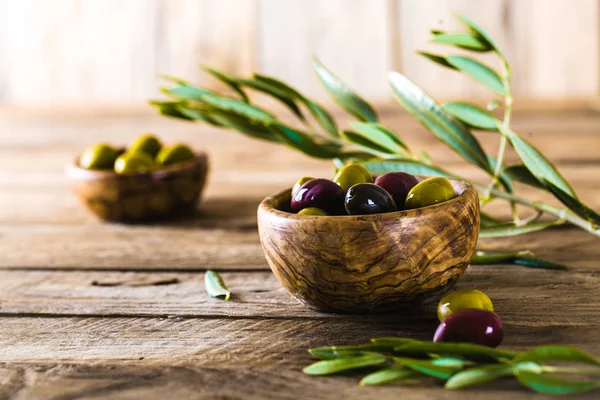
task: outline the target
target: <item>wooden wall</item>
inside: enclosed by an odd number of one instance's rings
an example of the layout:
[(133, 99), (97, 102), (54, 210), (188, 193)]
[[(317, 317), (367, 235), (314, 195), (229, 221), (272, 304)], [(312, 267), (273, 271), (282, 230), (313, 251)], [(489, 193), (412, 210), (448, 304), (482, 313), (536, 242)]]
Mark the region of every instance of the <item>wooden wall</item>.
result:
[(509, 58), (514, 68), (515, 91), (520, 97), (550, 98), (592, 97), (600, 94), (600, 0), (0, 0), (0, 103), (50, 104), (75, 103), (140, 103), (157, 94), (158, 73), (177, 74), (207, 85), (215, 84), (197, 70), (196, 63), (201, 62), (234, 73), (259, 71), (285, 79), (310, 94), (322, 96), (311, 67), (311, 54), (317, 54), (324, 63), (361, 93), (374, 100), (387, 99), (386, 72), (393, 69), (402, 71), (437, 96), (444, 98), (488, 95), (468, 79), (430, 64), (415, 54), (416, 49), (435, 48), (426, 44), (430, 28), (454, 29), (460, 27), (450, 15), (449, 9), (465, 13), (490, 30)]

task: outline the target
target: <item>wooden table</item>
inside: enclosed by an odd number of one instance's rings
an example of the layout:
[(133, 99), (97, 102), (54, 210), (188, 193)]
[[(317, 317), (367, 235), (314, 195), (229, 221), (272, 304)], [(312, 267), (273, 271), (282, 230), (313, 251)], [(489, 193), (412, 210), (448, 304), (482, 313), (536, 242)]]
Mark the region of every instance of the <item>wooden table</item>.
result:
[[(313, 360), (305, 349), (316, 346), (365, 342), (371, 337), (397, 335), (429, 340), (437, 324), (434, 307), (382, 315), (349, 316), (312, 312), (285, 293), (268, 269), (258, 241), (255, 212), (259, 200), (306, 175), (330, 177), (330, 162), (312, 160), (284, 148), (248, 139), (236, 133), (162, 118), (147, 110), (58, 112), (5, 109), (0, 110), (0, 333), (0, 398), (25, 399), (107, 398), (116, 399), (150, 398), (265, 399), (270, 398), (347, 399), (465, 399), (530, 398), (533, 394), (508, 381), (462, 392), (445, 391), (433, 383), (370, 388), (357, 387), (357, 377), (311, 378), (299, 371)], [(574, 344), (600, 355), (600, 238), (570, 227), (521, 237), (482, 241), (479, 247), (496, 250), (532, 249), (536, 254), (572, 265), (572, 272), (556, 272), (501, 265), (471, 267), (460, 281), (458, 288), (477, 288), (489, 293), (506, 327), (505, 346), (524, 348), (541, 344)], [(62, 168), (88, 144), (99, 140), (123, 144), (142, 132), (155, 131), (169, 141), (186, 141), (209, 152), (213, 161), (208, 190), (195, 218), (163, 224), (130, 226), (102, 223), (86, 213), (70, 190)], [(600, 156), (600, 111), (588, 108), (569, 110), (516, 112), (514, 128), (540, 146), (559, 166), (584, 201), (600, 210)], [(445, 167), (478, 180), (485, 178), (465, 164), (395, 106), (382, 109), (383, 120), (398, 130), (416, 148), (424, 147)], [(208, 297), (203, 288), (203, 273), (207, 269), (219, 270), (234, 295), (229, 303)], [(498, 138), (493, 134), (480, 134), (485, 147), (492, 153)], [(503, 203), (492, 203), (489, 210), (499, 216), (508, 214)], [(533, 190), (524, 189), (525, 196), (536, 196)], [(581, 398), (597, 398), (598, 391)]]

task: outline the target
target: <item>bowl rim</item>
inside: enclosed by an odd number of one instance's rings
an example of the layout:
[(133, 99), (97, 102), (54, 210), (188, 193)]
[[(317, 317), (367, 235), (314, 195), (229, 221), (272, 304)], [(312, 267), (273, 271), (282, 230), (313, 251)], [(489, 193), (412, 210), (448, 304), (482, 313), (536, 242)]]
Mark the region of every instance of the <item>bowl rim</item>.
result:
[(173, 174), (180, 173), (193, 169), (198, 166), (207, 166), (208, 160), (208, 156), (206, 152), (202, 151), (194, 151), (195, 157), (193, 159), (177, 163), (157, 169), (132, 172), (121, 174), (116, 173), (114, 170), (96, 170), (83, 168), (79, 164), (81, 153), (77, 157), (65, 167), (66, 174), (73, 179), (123, 180), (134, 178), (140, 178), (144, 177), (154, 178), (158, 178)]
[[(477, 190), (468, 182), (456, 179), (446, 178), (451, 182), (456, 191), (458, 185), (462, 189), (461, 193), (449, 200), (439, 203), (420, 208), (403, 210), (386, 213), (351, 215), (329, 215), (325, 216), (303, 215), (280, 210), (274, 207), (274, 203), (277, 199), (284, 196), (291, 195), (292, 188), (286, 189), (263, 199), (259, 205), (259, 211), (265, 212), (273, 216), (290, 220), (310, 220), (321, 219), (321, 221), (327, 220), (333, 218), (337, 219), (356, 220), (375, 220), (379, 221), (383, 220), (396, 219), (400, 217), (414, 217), (432, 213), (439, 209), (456, 205), (456, 203), (465, 202), (468, 195), (473, 194), (477, 197)], [(439, 176), (432, 176), (418, 175), (417, 178), (430, 178)]]

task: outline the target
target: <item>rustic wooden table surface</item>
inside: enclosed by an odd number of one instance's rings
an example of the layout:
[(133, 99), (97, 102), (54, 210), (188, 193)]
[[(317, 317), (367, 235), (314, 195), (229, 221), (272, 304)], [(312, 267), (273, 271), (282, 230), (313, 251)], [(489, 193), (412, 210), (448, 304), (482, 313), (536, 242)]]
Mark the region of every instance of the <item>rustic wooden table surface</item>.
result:
[[(357, 377), (312, 378), (301, 374), (301, 368), (311, 362), (307, 347), (365, 342), (371, 337), (395, 335), (429, 340), (437, 324), (434, 307), (383, 315), (348, 316), (313, 312), (286, 294), (268, 269), (259, 244), (255, 213), (258, 202), (304, 175), (331, 177), (330, 162), (312, 160), (284, 148), (247, 139), (239, 134), (161, 118), (146, 110), (127, 112), (93, 111), (64, 112), (0, 109), (0, 398), (23, 399), (109, 398), (116, 399), (214, 398), (267, 399), (271, 398), (360, 399), (468, 399), (533, 398), (533, 394), (508, 381), (461, 392), (444, 391), (435, 383), (369, 388), (357, 387)], [(497, 250), (533, 249), (537, 254), (572, 265), (572, 272), (555, 272), (500, 265), (470, 267), (457, 287), (481, 289), (489, 294), (506, 327), (505, 345), (520, 348), (543, 344), (574, 344), (600, 355), (600, 238), (567, 226), (547, 232), (507, 239), (481, 241), (479, 247)], [(146, 130), (156, 132), (169, 141), (185, 141), (210, 152), (212, 169), (203, 201), (195, 218), (161, 224), (131, 226), (101, 223), (81, 209), (63, 173), (64, 165), (88, 144), (99, 140), (123, 144)], [(534, 142), (555, 161), (586, 203), (600, 210), (600, 108), (578, 107), (570, 110), (532, 110), (516, 112), (514, 128)], [(384, 108), (383, 118), (417, 148), (425, 146), (438, 162), (473, 179), (485, 179), (435, 140), (408, 116), (394, 108)], [(229, 303), (208, 297), (203, 288), (203, 273), (207, 268), (220, 271), (234, 295)], [(494, 152), (497, 136), (480, 134), (486, 148)], [(508, 214), (502, 203), (491, 203), (490, 212), (500, 215)], [(597, 399), (598, 391), (581, 397)], [(524, 188), (525, 195), (536, 196), (535, 191)]]

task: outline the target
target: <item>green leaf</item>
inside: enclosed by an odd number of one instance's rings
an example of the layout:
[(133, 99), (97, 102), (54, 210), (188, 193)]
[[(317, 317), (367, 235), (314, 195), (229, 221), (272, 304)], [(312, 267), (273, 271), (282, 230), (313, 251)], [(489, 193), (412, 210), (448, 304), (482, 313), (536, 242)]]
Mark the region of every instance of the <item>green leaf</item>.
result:
[(287, 97), (296, 99), (300, 99), (304, 97), (297, 90), (285, 83), (275, 78), (260, 74), (255, 73), (253, 76), (254, 79), (269, 84), (272, 88), (276, 88), (280, 93), (285, 93)]
[(359, 369), (381, 365), (389, 361), (388, 357), (376, 353), (356, 357), (346, 358), (339, 358), (331, 360), (327, 360), (319, 361), (308, 366), (303, 369), (303, 372), (308, 375), (327, 375), (350, 370)]
[(505, 377), (513, 375), (513, 365), (495, 364), (493, 365), (489, 365), (467, 369), (459, 372), (454, 375), (447, 380), (444, 386), (445, 389), (462, 389), (468, 387), (474, 386), (493, 381)]
[(451, 376), (458, 371), (464, 367), (460, 366), (451, 366), (437, 365), (431, 360), (424, 360), (408, 358), (398, 357), (394, 357), (394, 361), (414, 370), (423, 374), (437, 378), (442, 379), (447, 379)]
[(522, 226), (516, 226), (512, 224), (481, 229), (479, 236), (481, 238), (490, 238), (507, 237), (520, 235), (539, 231), (562, 224), (564, 221), (551, 221), (547, 222), (531, 222)]
[(436, 34), (430, 42), (438, 44), (451, 45), (464, 49), (480, 52), (486, 52), (493, 49), (486, 40), (481, 40), (479, 35), (468, 33), (443, 33), (441, 32)]
[(600, 215), (595, 211), (567, 193), (550, 182), (544, 180), (544, 184), (549, 191), (555, 195), (555, 197), (568, 207), (571, 211), (590, 222), (596, 225), (600, 225)]
[(318, 358), (323, 359), (331, 359), (345, 357), (352, 353), (356, 353), (356, 355), (362, 355), (366, 352), (381, 351), (389, 351), (393, 350), (394, 345), (389, 344), (369, 343), (364, 344), (344, 346), (330, 346), (310, 349), (309, 353)]
[(480, 38), (487, 42), (490, 47), (499, 53), (499, 48), (495, 43), (491, 36), (488, 32), (473, 21), (467, 17), (459, 14), (455, 14), (456, 18), (458, 19), (467, 27), (473, 32), (479, 35)]
[(479, 107), (469, 103), (463, 102), (450, 102), (442, 105), (442, 109), (449, 113), (469, 126), (479, 129), (493, 131), (497, 131), (501, 121), (489, 112)]
[(432, 360), (431, 361), (434, 365), (460, 368), (464, 368), (470, 366), (474, 364), (472, 361), (468, 361), (462, 358), (450, 357), (440, 357)]
[(381, 146), (375, 142), (368, 139), (363, 136), (363, 135), (353, 131), (345, 130), (341, 133), (341, 137), (345, 140), (349, 142), (364, 148), (371, 149), (378, 152), (386, 154), (393, 154), (388, 149)]
[(515, 376), (521, 384), (539, 393), (546, 394), (555, 395), (578, 394), (587, 392), (600, 387), (600, 381), (569, 380), (551, 376), (524, 371), (516, 371)]
[(418, 51), (417, 53), (422, 56), (438, 64), (451, 69), (456, 70), (458, 69), (451, 64), (450, 64), (444, 56), (442, 56), (435, 54), (423, 51)]
[(435, 166), (427, 164), (411, 159), (406, 159), (397, 158), (393, 159), (371, 161), (361, 162), (373, 175), (382, 175), (388, 172), (400, 171), (415, 175), (437, 176), (453, 178), (458, 178), (458, 177)]
[(470, 263), (474, 265), (511, 264), (515, 265), (519, 265), (532, 268), (562, 270), (569, 270), (568, 266), (558, 263), (533, 257), (532, 253), (527, 251), (503, 253), (485, 253), (478, 250), (471, 258)]
[(308, 134), (279, 123), (274, 123), (271, 126), (276, 134), (280, 137), (282, 141), (291, 147), (300, 151), (312, 157), (329, 159), (339, 157), (343, 154), (339, 146), (335, 143), (323, 141), (318, 142), (316, 138)]
[(574, 347), (559, 345), (548, 345), (544, 346), (539, 346), (517, 356), (513, 361), (516, 363), (527, 361), (537, 362), (564, 361), (577, 362), (600, 366), (600, 359), (584, 351)]
[(217, 273), (211, 270), (207, 270), (205, 274), (205, 287), (208, 294), (212, 297), (218, 298), (226, 300), (226, 301), (230, 299), (231, 293), (226, 287), (221, 276)]
[(495, 100), (491, 100), (486, 106), (486, 108), (488, 111), (492, 111), (499, 107), (501, 104), (498, 100), (494, 99)]
[(305, 119), (300, 109), (292, 97), (290, 97), (287, 93), (283, 92), (276, 87), (271, 86), (269, 83), (258, 80), (242, 79), (238, 79), (237, 81), (239, 84), (253, 89), (267, 94), (273, 97), (281, 102), (289, 108), (299, 119), (303, 120)]
[(480, 212), (480, 225), (482, 229), (484, 228), (488, 228), (507, 225), (511, 224), (504, 221), (499, 220), (483, 212)]
[(519, 265), (531, 268), (547, 269), (556, 270), (569, 270), (570, 268), (566, 265), (547, 260), (545, 260), (533, 257), (520, 257), (515, 259), (511, 262), (516, 265)]
[(158, 110), (160, 114), (168, 117), (182, 119), (190, 121), (194, 119), (182, 113), (178, 108), (182, 103), (179, 101), (154, 101), (150, 100), (149, 104), (154, 107)]
[(414, 339), (398, 337), (381, 337), (377, 338), (372, 338), (370, 342), (380, 345), (390, 346), (390, 352), (395, 347), (410, 343), (417, 342), (421, 342)]
[(249, 100), (246, 94), (241, 88), (235, 78), (228, 75), (219, 71), (209, 67), (201, 64), (200, 68), (212, 75), (223, 82), (236, 92), (245, 103), (249, 103)]
[(354, 122), (349, 124), (354, 130), (366, 140), (371, 142), (386, 150), (387, 153), (395, 154), (399, 152), (398, 142), (393, 137), (394, 136), (389, 130), (381, 129), (379, 124), (374, 123)]
[(465, 358), (469, 360), (489, 360), (512, 359), (520, 353), (515, 351), (493, 349), (485, 346), (472, 344), (462, 343), (426, 342), (415, 342), (405, 344), (395, 348), (394, 353), (399, 355), (407, 353), (414, 354), (419, 352), (425, 354), (435, 354), (449, 356), (457, 356)]
[[(503, 169), (501, 169), (501, 171), (498, 177), (498, 179), (502, 185), (506, 190), (509, 194), (514, 192), (514, 185), (512, 179), (504, 173)], [(497, 162), (498, 162), (496, 158), (492, 156), (488, 155), (487, 158), (492, 170), (496, 171)]]
[(252, 120), (264, 123), (269, 123), (275, 121), (275, 117), (270, 113), (256, 107), (237, 100), (215, 95), (211, 93), (201, 94), (199, 101), (200, 101), (218, 109), (231, 112), (243, 116)]
[(490, 173), (493, 173), (489, 164), (487, 157), (480, 144), (466, 126), (443, 111), (439, 105), (415, 84), (404, 76), (396, 72), (391, 72), (389, 78), (394, 94), (400, 104), (416, 118), (427, 129), (466, 160)]
[(465, 73), (478, 82), (500, 95), (506, 95), (506, 88), (500, 76), (494, 70), (483, 64), (475, 60), (468, 57), (455, 55), (451, 55), (446, 57), (447, 62), (449, 63), (457, 69)]
[(531, 173), (524, 165), (520, 164), (521, 165), (516, 165), (508, 166), (504, 168), (503, 173), (511, 179), (540, 189), (546, 189), (544, 185), (538, 180)]
[(190, 119), (196, 121), (202, 121), (214, 126), (222, 127), (223, 125), (216, 121), (211, 117), (211, 112), (201, 109), (180, 104), (179, 103), (176, 107), (179, 112)]
[(418, 378), (422, 376), (419, 372), (413, 370), (402, 365), (395, 365), (390, 367), (377, 371), (366, 376), (360, 381), (359, 385), (364, 386), (370, 386), (388, 384), (404, 381), (409, 379)]
[(279, 136), (273, 132), (263, 124), (257, 121), (252, 120), (238, 114), (217, 110), (211, 110), (210, 114), (210, 118), (222, 126), (236, 130), (254, 138), (272, 141), (275, 142), (282, 142)]
[(327, 132), (335, 136), (340, 136), (335, 121), (329, 112), (317, 103), (311, 100), (304, 98), (303, 102), (319, 125)]
[(508, 138), (523, 163), (532, 174), (541, 182), (545, 180), (564, 191), (572, 197), (577, 198), (577, 197), (570, 185), (549, 160), (535, 147), (512, 131), (508, 130), (503, 132)]
[(361, 121), (377, 122), (377, 114), (369, 104), (354, 92), (342, 81), (323, 66), (317, 58), (314, 58), (314, 65), (318, 78), (330, 96), (346, 111)]
[(174, 88), (162, 88), (161, 91), (166, 94), (182, 98), (187, 100), (200, 101), (202, 95), (211, 93), (202, 89), (191, 86), (182, 85)]

